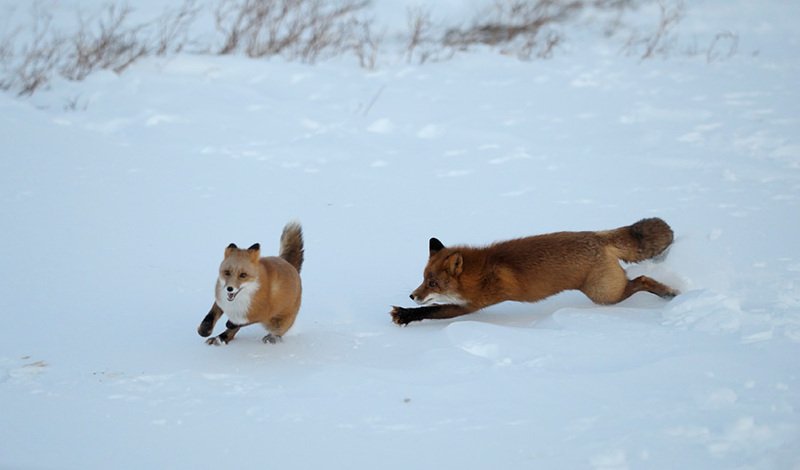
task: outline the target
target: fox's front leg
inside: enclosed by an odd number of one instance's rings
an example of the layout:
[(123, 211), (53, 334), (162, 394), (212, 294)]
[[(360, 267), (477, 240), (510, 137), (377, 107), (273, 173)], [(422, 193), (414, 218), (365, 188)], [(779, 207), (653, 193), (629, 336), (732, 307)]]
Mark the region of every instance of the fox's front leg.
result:
[(233, 339), (233, 338), (239, 330), (241, 326), (235, 324), (230, 321), (226, 321), (226, 330), (218, 336), (206, 340), (207, 345), (213, 345), (217, 346), (222, 344), (226, 344)]
[(215, 325), (223, 313), (222, 309), (215, 302), (209, 312), (202, 321), (197, 330), (199, 335), (203, 337), (209, 337), (213, 331)]
[(399, 325), (405, 325), (411, 322), (426, 319), (448, 319), (471, 313), (477, 310), (475, 307), (468, 305), (442, 304), (444, 305), (433, 305), (414, 308), (406, 308), (394, 306), (391, 314), (393, 322)]

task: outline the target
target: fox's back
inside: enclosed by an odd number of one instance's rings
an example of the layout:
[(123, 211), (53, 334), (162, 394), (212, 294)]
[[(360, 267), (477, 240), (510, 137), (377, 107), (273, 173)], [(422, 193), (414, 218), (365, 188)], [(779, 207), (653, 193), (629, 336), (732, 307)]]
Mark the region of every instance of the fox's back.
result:
[(300, 276), (297, 270), (289, 262), (282, 258), (274, 256), (260, 258), (259, 262), (262, 266), (262, 271), (266, 278), (267, 282), (263, 282), (262, 286), (267, 285), (271, 288), (263, 293), (273, 297), (280, 295), (290, 298), (294, 298), (293, 292), (298, 298), (301, 293), (302, 285)]
[(538, 268), (557, 269), (562, 266), (566, 269), (575, 269), (575, 264), (584, 264), (597, 258), (602, 253), (605, 243), (595, 232), (559, 232), (549, 234), (539, 235), (515, 239), (497, 243), (484, 248), (486, 261), (491, 264), (506, 266), (514, 270), (524, 271), (537, 270)]
[(508, 300), (523, 301), (536, 301), (567, 289), (573, 289), (585, 282), (588, 275), (603, 257), (605, 245), (595, 232), (559, 232), (504, 241), (481, 248), (453, 248), (462, 250), (464, 257), (464, 273), (462, 277), (462, 287), (466, 294), (494, 297), (504, 297)]

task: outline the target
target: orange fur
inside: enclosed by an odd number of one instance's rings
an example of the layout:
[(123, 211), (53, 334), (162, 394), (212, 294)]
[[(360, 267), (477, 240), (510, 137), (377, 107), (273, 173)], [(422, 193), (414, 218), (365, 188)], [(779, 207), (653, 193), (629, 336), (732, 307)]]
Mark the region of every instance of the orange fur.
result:
[(207, 338), (213, 331), (214, 326), (224, 312), (228, 316), (227, 329), (218, 336), (207, 340), (207, 344), (218, 344), (230, 342), (241, 327), (256, 323), (262, 324), (270, 333), (263, 338), (264, 342), (277, 342), (294, 323), (301, 303), (302, 287), (299, 274), (303, 261), (303, 246), (302, 231), (299, 224), (291, 223), (285, 227), (281, 238), (280, 257), (260, 257), (260, 245), (256, 244), (246, 250), (240, 249), (234, 244), (228, 246), (219, 269), (219, 276), (216, 288), (216, 301), (198, 328), (198, 334)]
[(647, 291), (665, 298), (677, 296), (676, 291), (644, 275), (629, 281), (619, 261), (636, 262), (656, 256), (664, 251), (673, 241), (673, 232), (662, 219), (652, 218), (642, 220), (630, 226), (598, 232), (562, 232), (510, 240), (479, 248), (465, 246), (445, 247), (435, 238), (430, 240), (430, 257), (424, 273), (424, 281), (410, 296), (423, 307), (416, 308), (394, 307), (391, 313), (394, 322), (401, 325), (424, 319), (457, 317), (505, 301), (534, 302), (566, 290), (580, 290), (596, 303), (611, 304), (619, 302), (639, 291)]

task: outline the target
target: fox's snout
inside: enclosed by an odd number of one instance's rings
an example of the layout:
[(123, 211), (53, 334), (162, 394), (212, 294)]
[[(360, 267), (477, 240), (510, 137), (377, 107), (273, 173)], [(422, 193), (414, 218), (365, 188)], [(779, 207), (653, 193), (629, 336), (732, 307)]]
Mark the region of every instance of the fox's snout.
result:
[(409, 298), (416, 303), (420, 305), (423, 305), (431, 293), (425, 289), (425, 284), (419, 287), (410, 293)]
[(409, 295), (411, 300), (415, 302), (416, 304), (425, 306), (433, 304), (446, 304), (463, 305), (467, 303), (458, 293), (448, 294), (433, 292), (425, 292), (424, 295), (417, 294), (416, 291)]
[(413, 291), (408, 297), (418, 305), (426, 305), (432, 302), (432, 301), (436, 296), (432, 293), (426, 293), (423, 295), (416, 292), (418, 291)]
[(232, 286), (228, 286), (226, 287), (227, 295), (227, 300), (229, 301), (233, 301), (241, 289), (236, 289)]

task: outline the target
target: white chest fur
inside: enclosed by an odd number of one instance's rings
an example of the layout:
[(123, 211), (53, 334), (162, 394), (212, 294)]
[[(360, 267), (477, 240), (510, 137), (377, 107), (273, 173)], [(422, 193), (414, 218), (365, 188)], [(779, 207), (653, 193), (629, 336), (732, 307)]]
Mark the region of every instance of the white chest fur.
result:
[(229, 300), (226, 292), (224, 283), (220, 279), (216, 294), (216, 302), (232, 323), (239, 325), (244, 325), (250, 323), (248, 316), (253, 297), (261, 285), (257, 282), (250, 282), (242, 284), (240, 289), (233, 300)]

